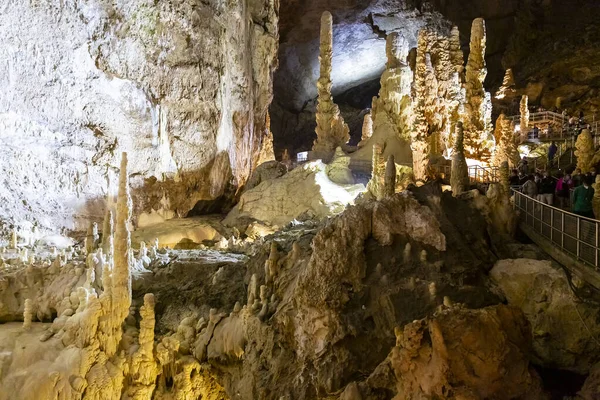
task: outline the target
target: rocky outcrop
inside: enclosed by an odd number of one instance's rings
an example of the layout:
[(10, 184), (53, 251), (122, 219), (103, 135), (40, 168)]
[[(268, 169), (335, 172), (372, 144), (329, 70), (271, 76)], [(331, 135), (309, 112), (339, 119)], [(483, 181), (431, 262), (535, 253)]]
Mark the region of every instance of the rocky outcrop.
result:
[(225, 220), (225, 224), (232, 225), (241, 218), (248, 217), (273, 225), (281, 226), (299, 218), (320, 218), (342, 212), (347, 204), (352, 204), (360, 192), (364, 191), (364, 185), (339, 185), (330, 180), (327, 174), (327, 166), (320, 161), (315, 161), (300, 166), (280, 178), (264, 181), (257, 186), (243, 193), (238, 203)]
[(115, 194), (120, 151), (129, 151), (134, 199), (134, 216), (162, 208), (160, 202), (166, 192), (173, 214), (185, 214), (197, 201), (214, 199), (222, 195), (229, 181), (235, 186), (244, 184), (255, 164), (263, 136), (267, 109), (271, 99), (271, 76), (276, 63), (278, 40), (278, 8), (273, 1), (245, 0), (218, 7), (214, 4), (164, 3), (152, 4), (136, 1), (116, 5), (94, 0), (81, 4), (63, 4), (40, 7), (28, 2), (6, 5), (0, 18), (1, 54), (6, 61), (0, 67), (3, 90), (0, 94), (0, 128), (3, 142), (10, 143), (0, 159), (0, 170), (7, 171), (0, 179), (2, 185), (0, 220), (21, 226), (36, 222), (42, 228), (86, 229), (88, 219), (102, 221), (106, 193)]
[(594, 364), (600, 360), (597, 338), (600, 333), (600, 325), (598, 321), (598, 309), (580, 301), (573, 293), (563, 272), (553, 267), (550, 262), (524, 259), (500, 260), (490, 272), (490, 276), (502, 291), (510, 305), (521, 309), (531, 324), (533, 336), (533, 348), (536, 363), (551, 368), (566, 369), (586, 374)]
[(479, 399), (488, 398), (507, 399), (546, 399), (539, 377), (528, 361), (530, 346), (529, 325), (520, 310), (502, 305), (476, 310), (468, 310), (449, 304), (433, 316), (396, 329), (396, 345), (383, 363), (379, 365), (367, 380), (357, 385), (357, 391), (367, 398), (373, 398), (386, 390), (398, 398)]

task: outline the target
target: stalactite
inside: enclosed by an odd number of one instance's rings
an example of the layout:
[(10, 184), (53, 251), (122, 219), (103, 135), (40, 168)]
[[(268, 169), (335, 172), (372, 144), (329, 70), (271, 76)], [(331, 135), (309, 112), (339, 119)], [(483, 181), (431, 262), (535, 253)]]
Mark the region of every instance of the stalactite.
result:
[(321, 23), (320, 48), (320, 77), (317, 84), (318, 93), (316, 118), (317, 124), (316, 132), (317, 138), (313, 145), (313, 151), (320, 157), (328, 161), (331, 156), (337, 147), (346, 144), (350, 139), (348, 127), (341, 116), (339, 108), (333, 101), (331, 91), (332, 87), (332, 83), (331, 79), (333, 46), (332, 39), (333, 35), (332, 30), (333, 19), (331, 14), (327, 11), (322, 14)]
[(423, 29), (419, 34), (414, 84), (415, 100), (416, 104), (414, 108), (414, 124), (411, 134), (411, 149), (413, 153), (413, 172), (416, 181), (425, 181), (428, 177), (428, 170), (430, 146), (429, 140), (430, 128), (427, 113), (431, 108), (431, 96), (430, 89), (435, 76), (432, 72), (431, 57), (429, 53), (426, 53), (427, 43), (427, 32)]

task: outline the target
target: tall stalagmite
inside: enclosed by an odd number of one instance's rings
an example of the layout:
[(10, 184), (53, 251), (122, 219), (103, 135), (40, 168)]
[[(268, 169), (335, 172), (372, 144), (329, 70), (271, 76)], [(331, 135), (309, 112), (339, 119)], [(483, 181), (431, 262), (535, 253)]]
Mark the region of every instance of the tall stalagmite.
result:
[(452, 157), (451, 178), (450, 180), (453, 196), (457, 196), (466, 190), (469, 186), (468, 167), (464, 153), (464, 138), (463, 123), (459, 121), (456, 125), (455, 145)]
[(117, 346), (122, 336), (121, 325), (127, 316), (131, 305), (131, 290), (130, 253), (131, 243), (128, 225), (131, 216), (132, 204), (129, 189), (129, 184), (127, 168), (127, 153), (123, 152), (120, 169), (119, 188), (117, 202), (114, 241), (114, 268), (112, 272), (112, 313), (111, 318), (112, 322), (112, 339), (107, 344), (106, 353), (110, 356), (116, 352)]
[(520, 122), (520, 129), (523, 134), (527, 134), (529, 126), (529, 118), (530, 116), (528, 106), (528, 97), (527, 95), (523, 95), (520, 102), (520, 113), (521, 117)]
[(318, 94), (316, 119), (317, 123), (316, 131), (317, 137), (313, 145), (313, 151), (320, 157), (328, 160), (333, 154), (336, 148), (345, 144), (350, 140), (349, 129), (340, 114), (339, 107), (334, 103), (331, 92), (332, 88), (331, 74), (332, 68), (333, 43), (332, 38), (333, 34), (332, 27), (332, 14), (326, 11), (322, 14), (321, 23), (320, 48), (320, 77), (317, 83)]
[(405, 38), (398, 33), (392, 33), (386, 37), (386, 51), (387, 59), (386, 68), (383, 73), (380, 80), (381, 86), (378, 97), (374, 98), (372, 115), (374, 131), (384, 130), (388, 127), (392, 128), (396, 136), (403, 139), (409, 139), (409, 128), (411, 112), (410, 86), (412, 79), (412, 73), (407, 64), (408, 48), (408, 44)]
[(473, 21), (471, 33), (470, 46), (470, 51), (466, 68), (466, 76), (465, 78), (468, 120), (465, 124), (465, 152), (468, 157), (479, 159), (487, 159), (491, 154), (491, 147), (492, 143), (489, 139), (492, 127), (491, 120), (491, 95), (485, 91), (483, 84), (487, 75), (487, 71), (485, 59), (486, 45), (486, 33), (485, 22), (482, 18), (478, 18)]
[(503, 114), (500, 114), (496, 122), (496, 134), (497, 145), (493, 157), (492, 162), (496, 167), (500, 167), (503, 161), (508, 161), (510, 168), (516, 168), (520, 160), (520, 155), (517, 148), (514, 137), (514, 133), (511, 121)]
[(576, 149), (575, 154), (577, 158), (577, 168), (579, 168), (583, 174), (587, 173), (592, 166), (592, 162), (594, 155), (594, 144), (593, 139), (589, 130), (585, 128), (579, 135), (575, 144)]
[(431, 55), (426, 52), (427, 38), (427, 34), (426, 30), (422, 30), (419, 34), (414, 84), (415, 101), (414, 114), (414, 124), (411, 133), (411, 147), (413, 154), (413, 168), (414, 176), (416, 181), (425, 181), (428, 177), (428, 173), (430, 146), (429, 135), (430, 137), (430, 122), (428, 118), (428, 112), (431, 108), (432, 97), (437, 99), (437, 93), (431, 93), (436, 85), (435, 76), (431, 62)]

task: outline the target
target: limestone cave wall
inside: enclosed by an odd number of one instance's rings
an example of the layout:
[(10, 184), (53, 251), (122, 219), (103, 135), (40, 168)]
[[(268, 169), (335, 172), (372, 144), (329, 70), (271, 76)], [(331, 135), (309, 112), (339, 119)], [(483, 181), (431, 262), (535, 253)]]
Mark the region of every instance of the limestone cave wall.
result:
[(33, 1), (6, 0), (0, 6), (0, 172), (0, 227), (33, 225), (78, 229), (89, 219), (102, 219), (106, 196), (115, 193), (119, 156), (123, 150), (129, 153), (136, 216), (144, 213), (155, 219), (165, 215), (185, 215), (198, 201), (219, 198), (230, 186), (235, 188), (244, 184), (256, 160), (265, 129), (266, 112), (272, 97), (272, 75), (277, 63), (279, 0), (273, 0), (148, 2), (143, 0)]

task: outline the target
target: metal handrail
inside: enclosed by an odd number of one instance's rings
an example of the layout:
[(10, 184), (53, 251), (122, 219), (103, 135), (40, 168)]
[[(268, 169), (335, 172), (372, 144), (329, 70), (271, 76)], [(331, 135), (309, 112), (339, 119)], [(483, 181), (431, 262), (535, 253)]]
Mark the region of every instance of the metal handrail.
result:
[(519, 211), (521, 222), (533, 229), (536, 233), (550, 241), (565, 253), (570, 255), (585, 264), (598, 269), (600, 256), (599, 237), (600, 221), (590, 218), (580, 216), (549, 205), (541, 202), (513, 189), (515, 209)]

